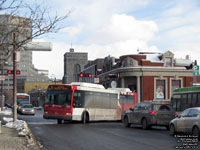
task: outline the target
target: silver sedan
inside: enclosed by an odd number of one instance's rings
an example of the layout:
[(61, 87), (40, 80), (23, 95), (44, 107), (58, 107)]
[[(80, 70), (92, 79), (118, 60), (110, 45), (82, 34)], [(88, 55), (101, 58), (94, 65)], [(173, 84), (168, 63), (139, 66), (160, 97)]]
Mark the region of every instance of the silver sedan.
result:
[(25, 114), (34, 115), (35, 113), (33, 106), (30, 104), (26, 104), (22, 105), (22, 106), (20, 110), (20, 113), (23, 114)]
[(170, 129), (170, 133), (172, 136), (176, 134), (178, 132), (180, 132), (188, 134), (192, 134), (200, 137), (200, 107), (192, 107), (194, 108), (189, 108), (185, 110), (176, 118), (171, 121), (169, 125)]

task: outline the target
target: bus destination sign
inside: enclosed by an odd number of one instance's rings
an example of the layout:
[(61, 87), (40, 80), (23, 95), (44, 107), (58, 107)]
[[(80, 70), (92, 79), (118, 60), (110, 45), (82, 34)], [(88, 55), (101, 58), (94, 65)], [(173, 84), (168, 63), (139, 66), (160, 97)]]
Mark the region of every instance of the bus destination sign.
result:
[(49, 88), (49, 90), (70, 90), (72, 89), (68, 86), (62, 85), (50, 85)]

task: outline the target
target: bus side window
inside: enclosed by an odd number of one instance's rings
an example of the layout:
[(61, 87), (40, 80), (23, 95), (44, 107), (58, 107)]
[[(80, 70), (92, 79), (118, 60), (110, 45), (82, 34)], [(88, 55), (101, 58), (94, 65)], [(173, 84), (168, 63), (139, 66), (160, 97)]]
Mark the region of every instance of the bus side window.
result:
[(198, 99), (197, 105), (198, 103), (200, 107), (200, 92), (198, 95), (197, 101)]
[(75, 107), (81, 107), (81, 93), (76, 91), (74, 92), (73, 105)]
[(193, 93), (192, 100), (192, 107), (196, 106), (197, 102), (197, 93)]
[(192, 103), (192, 94), (190, 94), (192, 93), (188, 94), (188, 108), (191, 107)]
[(184, 110), (189, 107), (186, 106), (188, 106), (187, 101), (187, 94), (182, 94), (182, 105), (181, 110)]

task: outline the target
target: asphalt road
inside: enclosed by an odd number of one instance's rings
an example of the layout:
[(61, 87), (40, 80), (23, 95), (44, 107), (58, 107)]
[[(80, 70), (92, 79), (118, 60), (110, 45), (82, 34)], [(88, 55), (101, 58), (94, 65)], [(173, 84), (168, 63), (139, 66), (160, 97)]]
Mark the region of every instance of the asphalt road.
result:
[(176, 147), (185, 144), (185, 142), (177, 143), (179, 139), (170, 136), (168, 131), (163, 127), (155, 127), (149, 130), (142, 130), (140, 126), (133, 126), (130, 128), (125, 128), (121, 122), (93, 122), (85, 125), (81, 123), (77, 122), (65, 122), (62, 124), (57, 124), (57, 121), (51, 120), (46, 120), (42, 118), (42, 111), (36, 111), (36, 116), (23, 116), (19, 115), (18, 118), (23, 119), (27, 121), (32, 132), (36, 138), (43, 147), (40, 149), (45, 150), (167, 150), (176, 149)]

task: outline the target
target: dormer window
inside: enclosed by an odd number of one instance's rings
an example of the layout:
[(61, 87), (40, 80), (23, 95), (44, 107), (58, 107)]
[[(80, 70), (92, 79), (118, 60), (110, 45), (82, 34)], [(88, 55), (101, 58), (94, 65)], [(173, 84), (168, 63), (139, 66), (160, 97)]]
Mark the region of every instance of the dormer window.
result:
[(167, 58), (166, 56), (165, 61), (165, 66), (168, 67), (172, 67), (172, 58)]

